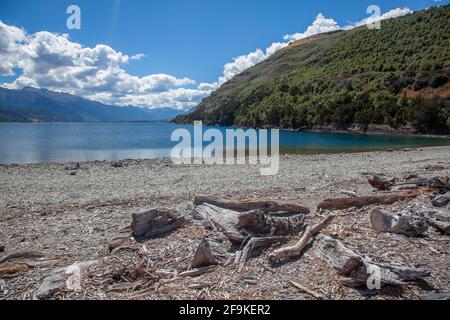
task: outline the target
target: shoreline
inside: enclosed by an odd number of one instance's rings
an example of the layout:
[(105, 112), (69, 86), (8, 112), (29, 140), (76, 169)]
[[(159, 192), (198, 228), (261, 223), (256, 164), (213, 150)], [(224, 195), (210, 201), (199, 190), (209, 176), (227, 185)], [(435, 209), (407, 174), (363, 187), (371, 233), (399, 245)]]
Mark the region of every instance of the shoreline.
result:
[[(312, 288), (319, 288), (328, 299), (365, 299), (369, 298), (349, 288), (341, 289), (329, 278), (335, 276), (335, 272), (319, 260), (312, 249), (300, 258), (275, 268), (274, 274), (267, 260), (269, 250), (251, 260), (243, 273), (237, 272), (233, 262), (235, 253), (222, 233), (208, 229), (192, 219), (191, 207), (194, 196), (202, 194), (218, 196), (228, 199), (261, 198), (292, 201), (310, 207), (311, 213), (306, 216), (308, 223), (314, 223), (321, 219), (321, 213), (316, 212), (317, 204), (327, 198), (346, 197), (349, 192), (361, 196), (374, 194), (374, 189), (366, 182), (369, 175), (380, 174), (397, 177), (416, 175), (421, 177), (450, 176), (450, 146), (403, 150), (344, 154), (281, 155), (279, 175), (268, 177), (261, 176), (257, 165), (173, 165), (170, 160), (123, 160), (118, 167), (112, 165), (117, 161), (80, 162), (80, 167), (67, 170), (65, 164), (41, 164), (0, 166), (0, 219), (2, 226), (0, 233), (0, 244), (5, 250), (1, 255), (30, 250), (41, 252), (54, 264), (46, 267), (32, 268), (23, 273), (2, 279), (7, 292), (0, 291), (0, 299), (31, 298), (42, 283), (43, 279), (57, 269), (78, 262), (96, 260), (100, 264), (89, 277), (83, 278), (83, 289), (78, 292), (59, 292), (54, 299), (127, 299), (133, 296), (133, 290), (109, 290), (128, 283), (112, 281), (111, 274), (134, 266), (129, 263), (148, 259), (152, 269), (175, 273), (186, 270), (195, 246), (207, 236), (213, 249), (220, 253), (221, 264), (214, 271), (199, 278), (185, 279), (167, 283), (160, 279), (143, 299), (192, 299), (193, 284), (211, 283), (221, 289), (212, 291), (209, 299), (227, 299), (227, 296), (242, 299), (309, 299), (305, 295), (283, 285), (293, 279)], [(429, 229), (425, 238), (409, 238), (393, 234), (377, 233), (370, 228), (370, 208), (358, 210), (343, 210), (326, 232), (339, 238), (359, 252), (383, 261), (408, 265), (421, 265), (431, 269), (433, 275), (426, 280), (440, 291), (449, 291), (448, 276), (448, 237)], [(183, 214), (189, 222), (186, 226), (166, 236), (141, 243), (130, 240), (130, 226), (133, 214), (145, 211), (152, 208), (169, 208)], [(427, 196), (382, 207), (392, 212), (431, 202)], [(399, 299), (416, 299), (418, 294), (426, 294), (428, 290), (408, 286), (398, 297), (380, 293), (380, 297)], [(126, 243), (122, 249), (112, 250), (108, 249), (119, 238)], [(243, 285), (245, 277), (255, 278), (253, 286)]]

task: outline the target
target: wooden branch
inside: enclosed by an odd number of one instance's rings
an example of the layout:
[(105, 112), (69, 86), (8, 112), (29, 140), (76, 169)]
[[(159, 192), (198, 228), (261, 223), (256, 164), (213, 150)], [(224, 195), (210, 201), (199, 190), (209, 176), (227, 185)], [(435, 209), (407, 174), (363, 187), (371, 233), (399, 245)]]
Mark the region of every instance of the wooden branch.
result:
[(295, 245), (291, 246), (284, 247), (276, 250), (271, 254), (269, 255), (269, 259), (272, 263), (280, 260), (300, 255), (302, 251), (313, 237), (323, 229), (327, 227), (333, 220), (336, 216), (330, 216), (321, 222), (311, 227), (307, 226), (301, 238)]
[(294, 203), (285, 201), (271, 200), (260, 199), (258, 200), (242, 200), (238, 201), (219, 198), (214, 196), (197, 196), (194, 200), (194, 205), (201, 205), (205, 203), (214, 205), (222, 208), (244, 212), (254, 210), (265, 210), (268, 212), (287, 212), (299, 214), (300, 213), (306, 214), (310, 212), (310, 208)]
[(216, 268), (216, 266), (210, 266), (206, 267), (196, 268), (191, 270), (185, 271), (179, 274), (178, 277), (197, 277), (206, 273), (208, 273), (214, 271)]
[(308, 294), (320, 300), (324, 299), (325, 297), (321, 294), (314, 291), (298, 283), (293, 281), (289, 281), (291, 285), (299, 290)]
[(378, 209), (371, 210), (370, 217), (371, 223), (374, 229), (378, 232), (382, 232), (402, 234), (408, 236), (419, 236), (423, 234), (428, 228), (428, 226), (422, 218), (417, 216), (411, 216), (403, 215), (399, 216), (384, 212)]
[(199, 245), (197, 249), (191, 262), (191, 268), (208, 267), (206, 266), (216, 265), (217, 263), (216, 259), (211, 250), (209, 243), (206, 239), (203, 239)]
[(374, 263), (368, 259), (364, 258), (343, 245), (341, 241), (320, 234), (314, 244), (315, 251), (317, 255), (331, 265), (338, 273), (341, 277), (341, 281), (345, 284), (352, 287), (360, 287), (368, 285), (368, 280), (375, 280), (379, 281), (380, 286), (385, 284), (392, 285), (404, 285), (406, 281), (416, 281), (430, 275), (430, 271), (423, 269), (411, 268), (403, 266), (391, 264)]
[(424, 193), (433, 193), (438, 191), (438, 189), (432, 188), (426, 188), (405, 192), (395, 192), (372, 196), (368, 196), (345, 198), (326, 199), (318, 205), (318, 209), (329, 210), (340, 210), (347, 209), (353, 207), (359, 208), (370, 205), (387, 205), (392, 204), (397, 202), (416, 198), (419, 194)]
[(165, 234), (178, 228), (183, 225), (186, 221), (184, 217), (180, 215), (174, 210), (162, 209), (152, 209), (152, 210), (137, 214), (133, 214), (133, 218), (131, 226), (132, 234), (135, 239), (139, 241), (159, 236)]
[(255, 210), (243, 213), (239, 217), (238, 228), (246, 230), (248, 233), (258, 235), (271, 235), (269, 236), (277, 235), (281, 236), (294, 235), (298, 234), (302, 230), (305, 217), (304, 214), (301, 214), (290, 217), (282, 218), (284, 217), (274, 217), (261, 210)]
[(250, 239), (245, 246), (237, 260), (238, 265), (239, 265), (238, 269), (239, 273), (244, 267), (247, 261), (251, 259), (254, 255), (256, 251), (261, 249), (266, 248), (274, 244), (286, 242), (291, 238), (287, 236), (275, 236), (273, 237), (259, 237), (261, 238), (255, 237)]

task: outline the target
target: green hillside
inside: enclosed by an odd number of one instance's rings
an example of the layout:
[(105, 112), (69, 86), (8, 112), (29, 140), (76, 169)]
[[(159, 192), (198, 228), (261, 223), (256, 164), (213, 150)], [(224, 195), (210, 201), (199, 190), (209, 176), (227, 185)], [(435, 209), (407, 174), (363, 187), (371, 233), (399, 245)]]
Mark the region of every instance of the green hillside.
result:
[(420, 133), (448, 133), (450, 129), (449, 83), (450, 73), (450, 5), (433, 8), (399, 18), (382, 21), (381, 30), (370, 30), (365, 26), (350, 30), (320, 35), (291, 44), (264, 61), (232, 79), (203, 101), (193, 113), (176, 118), (176, 122), (191, 122), (195, 120), (203, 120), (205, 124), (234, 125), (255, 127), (308, 128), (331, 126), (338, 129), (344, 129), (353, 124), (384, 124), (396, 128), (410, 124)]

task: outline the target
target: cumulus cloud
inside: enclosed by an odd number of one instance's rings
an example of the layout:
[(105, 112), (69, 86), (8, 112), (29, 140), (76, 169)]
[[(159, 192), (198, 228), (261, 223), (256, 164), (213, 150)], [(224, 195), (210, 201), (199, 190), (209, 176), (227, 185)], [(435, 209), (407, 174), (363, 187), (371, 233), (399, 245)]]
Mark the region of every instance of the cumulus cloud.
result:
[(333, 19), (327, 18), (321, 13), (317, 15), (313, 24), (308, 27), (305, 32), (301, 33), (296, 33), (284, 36), (283, 39), (287, 41), (294, 41), (309, 37), (315, 35), (328, 32), (339, 30), (341, 29), (338, 23)]
[(0, 76), (9, 76), (14, 74), (14, 70), (19, 69), (22, 73), (12, 82), (1, 85), (13, 89), (30, 86), (59, 91), (63, 91), (104, 102), (121, 105), (126, 104), (132, 104), (149, 107), (166, 107), (189, 108), (211, 92), (211, 88), (205, 86), (189, 89), (197, 84), (194, 80), (187, 78), (179, 78), (165, 74), (153, 74), (141, 77), (128, 74), (122, 67), (132, 61), (144, 58), (144, 54), (137, 54), (130, 57), (106, 45), (99, 44), (94, 47), (85, 47), (78, 43), (71, 41), (67, 34), (57, 34), (44, 31), (28, 35), (24, 30), (0, 22)]

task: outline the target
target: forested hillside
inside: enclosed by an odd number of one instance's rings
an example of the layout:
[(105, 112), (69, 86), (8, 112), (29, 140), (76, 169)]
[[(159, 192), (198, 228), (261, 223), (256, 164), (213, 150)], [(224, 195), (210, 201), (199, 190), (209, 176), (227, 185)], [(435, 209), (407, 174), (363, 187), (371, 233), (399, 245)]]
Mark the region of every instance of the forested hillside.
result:
[(194, 120), (202, 120), (207, 124), (234, 125), (256, 127), (311, 128), (330, 125), (338, 129), (344, 129), (353, 124), (384, 124), (396, 128), (410, 124), (420, 133), (448, 133), (450, 129), (449, 83), (450, 73), (450, 5), (430, 9), (394, 19), (382, 21), (381, 30), (371, 30), (364, 26), (352, 30), (320, 35), (291, 44), (264, 61), (232, 79), (203, 101), (193, 113), (176, 118), (175, 122), (190, 122)]

